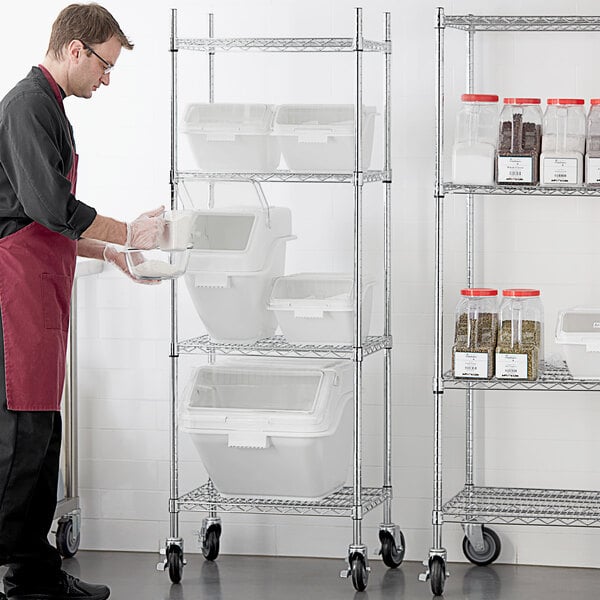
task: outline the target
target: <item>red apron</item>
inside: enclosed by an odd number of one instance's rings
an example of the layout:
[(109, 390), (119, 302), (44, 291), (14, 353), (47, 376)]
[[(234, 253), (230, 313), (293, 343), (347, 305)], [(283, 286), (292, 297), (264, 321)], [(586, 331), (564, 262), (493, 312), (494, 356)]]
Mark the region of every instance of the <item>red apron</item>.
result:
[[(71, 295), (78, 243), (35, 222), (0, 240), (0, 303), (4, 343), (4, 363), (8, 409), (20, 411), (59, 411), (65, 376), (65, 362), (69, 321)], [(51, 86), (57, 101), (64, 113), (62, 98), (58, 86), (48, 71), (39, 65)], [(75, 194), (77, 174), (77, 156), (71, 143), (73, 154), (72, 164), (68, 177), (71, 182), (71, 192)]]

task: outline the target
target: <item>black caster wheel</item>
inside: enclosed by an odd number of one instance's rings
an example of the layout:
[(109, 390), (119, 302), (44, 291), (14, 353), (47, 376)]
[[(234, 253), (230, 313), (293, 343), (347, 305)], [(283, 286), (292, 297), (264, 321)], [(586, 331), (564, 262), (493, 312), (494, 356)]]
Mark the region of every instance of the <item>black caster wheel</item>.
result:
[(439, 556), (432, 556), (429, 561), (429, 573), (431, 589), (434, 596), (442, 596), (444, 590), (446, 575), (445, 561)]
[(354, 587), (357, 591), (363, 591), (366, 589), (368, 581), (368, 572), (364, 557), (360, 554), (355, 554), (350, 559), (350, 566), (352, 582)]
[(218, 557), (220, 546), (221, 525), (216, 524), (210, 526), (207, 530), (202, 545), (202, 554), (207, 561), (213, 561)]
[(178, 546), (172, 545), (167, 548), (167, 564), (170, 578), (172, 583), (177, 584), (181, 582), (184, 564), (182, 549)]
[(58, 522), (56, 534), (56, 547), (60, 554), (64, 558), (69, 558), (74, 556), (78, 550), (80, 542), (80, 536), (79, 532), (75, 538), (74, 534), (73, 519), (69, 517), (63, 517)]
[(400, 531), (400, 542), (398, 546), (396, 544), (393, 536), (389, 531), (381, 530), (379, 534), (381, 545), (380, 553), (385, 564), (390, 568), (397, 568), (402, 563), (405, 552), (405, 541), (403, 533)]
[(466, 558), (475, 565), (482, 566), (488, 565), (494, 562), (499, 556), (501, 549), (501, 543), (498, 535), (492, 530), (482, 525), (482, 532), (484, 544), (483, 550), (479, 551), (474, 548), (470, 542), (467, 536), (464, 537), (462, 547)]

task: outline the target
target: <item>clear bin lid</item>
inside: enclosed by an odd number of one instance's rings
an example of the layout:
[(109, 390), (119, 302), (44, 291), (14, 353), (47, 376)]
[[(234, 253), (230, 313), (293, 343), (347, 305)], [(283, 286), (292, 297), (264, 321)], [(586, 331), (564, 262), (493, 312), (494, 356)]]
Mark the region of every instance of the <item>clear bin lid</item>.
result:
[(189, 401), (189, 408), (211, 408), (228, 410), (261, 411), (312, 412), (315, 406), (322, 377), (322, 372), (268, 371), (244, 370), (239, 369), (223, 370), (217, 368), (200, 370)]
[(247, 249), (256, 217), (253, 213), (217, 213), (199, 212), (196, 217), (191, 235), (192, 248), (196, 250), (236, 251), (240, 252)]
[[(269, 307), (273, 309), (298, 308), (314, 308), (332, 310), (349, 310), (353, 308), (354, 299), (353, 294), (353, 276), (349, 274), (331, 273), (301, 273), (277, 278), (273, 287), (269, 303)], [(374, 284), (374, 281), (363, 281), (363, 290)]]
[(587, 344), (600, 344), (600, 308), (580, 307), (576, 307), (559, 311), (557, 320), (556, 339), (556, 343)]
[(320, 434), (328, 430), (338, 422), (345, 403), (351, 395), (352, 370), (351, 365), (340, 361), (332, 362), (296, 360), (294, 366), (282, 359), (279, 367), (271, 361), (255, 360), (244, 363), (236, 362), (198, 368), (187, 387), (182, 404), (180, 423), (183, 430), (188, 431), (220, 432), (243, 431), (267, 432), (271, 435), (279, 433), (290, 435), (306, 433)]
[(207, 133), (222, 132), (246, 134), (264, 134), (270, 131), (274, 115), (274, 106), (266, 104), (220, 103), (194, 103), (187, 106), (183, 121), (183, 131), (190, 133)]

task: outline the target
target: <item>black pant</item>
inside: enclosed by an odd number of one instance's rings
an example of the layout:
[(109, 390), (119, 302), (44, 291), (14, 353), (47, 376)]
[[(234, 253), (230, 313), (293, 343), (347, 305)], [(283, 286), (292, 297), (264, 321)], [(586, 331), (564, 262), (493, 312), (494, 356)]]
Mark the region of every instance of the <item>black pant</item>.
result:
[(62, 430), (60, 411), (12, 411), (7, 409), (5, 386), (2, 327), (0, 326), (0, 418), (0, 563), (9, 567), (4, 579), (15, 583), (23, 581), (54, 581), (58, 575), (62, 560), (59, 553), (48, 541), (47, 537), (51, 527), (56, 507)]

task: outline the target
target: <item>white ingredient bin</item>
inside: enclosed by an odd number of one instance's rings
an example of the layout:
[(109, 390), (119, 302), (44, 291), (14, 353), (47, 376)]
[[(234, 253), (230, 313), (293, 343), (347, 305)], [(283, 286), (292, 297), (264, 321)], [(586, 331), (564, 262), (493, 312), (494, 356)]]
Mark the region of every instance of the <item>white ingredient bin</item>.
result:
[(565, 356), (566, 362), (573, 377), (579, 379), (600, 379), (600, 308), (577, 307), (561, 310), (558, 314), (555, 341), (561, 348)]
[[(333, 172), (354, 170), (354, 105), (326, 104), (286, 104), (278, 106), (273, 127), (273, 133), (279, 140), (282, 154), (289, 169), (295, 171)], [(373, 144), (374, 124), (376, 112), (374, 107), (363, 107), (363, 170), (368, 170), (370, 163)]]
[(353, 372), (352, 365), (346, 362), (303, 359), (239, 360), (197, 368), (181, 403), (179, 428), (189, 434), (217, 491), (226, 496), (310, 500), (321, 498), (339, 490), (345, 483), (352, 454), (353, 397), (352, 386)]
[[(275, 314), (283, 334), (289, 343), (320, 344), (352, 344), (354, 332), (354, 284), (352, 275), (337, 273), (302, 273), (279, 277), (274, 284), (268, 307)], [(364, 338), (368, 335), (370, 326), (374, 281), (363, 281), (362, 328)]]
[(271, 134), (275, 106), (266, 104), (220, 103), (192, 103), (186, 107), (183, 120), (182, 131), (187, 137), (199, 170), (211, 172), (231, 172), (242, 171), (257, 172), (274, 171), (278, 166), (281, 155), (277, 138)]

